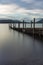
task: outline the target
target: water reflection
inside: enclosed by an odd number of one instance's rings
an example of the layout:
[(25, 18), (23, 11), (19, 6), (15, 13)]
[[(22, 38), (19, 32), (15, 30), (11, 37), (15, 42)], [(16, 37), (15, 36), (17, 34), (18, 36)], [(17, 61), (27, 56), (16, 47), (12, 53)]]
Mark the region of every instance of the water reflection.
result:
[(15, 64), (22, 65), (30, 65), (35, 64), (33, 65), (38, 65), (42, 63), (43, 65), (43, 42), (41, 42), (27, 35), (20, 33), (16, 31), (14, 31), (10, 29), (9, 30), (8, 24), (3, 24), (5, 25), (1, 24), (0, 25), (0, 61), (1, 65), (7, 65), (5, 64), (11, 65), (15, 65), (13, 64), (17, 65)]

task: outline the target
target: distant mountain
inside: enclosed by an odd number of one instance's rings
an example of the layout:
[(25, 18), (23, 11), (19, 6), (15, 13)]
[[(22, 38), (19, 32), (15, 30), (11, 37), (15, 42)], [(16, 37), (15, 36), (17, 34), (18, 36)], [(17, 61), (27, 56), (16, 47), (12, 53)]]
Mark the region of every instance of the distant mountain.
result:
[(41, 20), (37, 21), (37, 23), (43, 23), (43, 17)]

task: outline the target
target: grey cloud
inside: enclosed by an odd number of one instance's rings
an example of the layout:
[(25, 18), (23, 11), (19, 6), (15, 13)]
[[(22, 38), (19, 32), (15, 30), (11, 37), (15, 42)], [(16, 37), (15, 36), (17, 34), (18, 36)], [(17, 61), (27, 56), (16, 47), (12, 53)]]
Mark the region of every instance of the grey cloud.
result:
[[(27, 2), (23, 2), (20, 0), (0, 0), (0, 4), (15, 4), (23, 8), (30, 9), (43, 9), (43, 0), (32, 0), (32, 2), (28, 3)], [(28, 0), (27, 0), (28, 2), (30, 1)]]
[[(21, 7), (21, 8), (25, 8), (27, 10), (33, 10), (31, 9), (35, 10), (33, 9), (43, 10), (43, 0), (32, 0), (32, 2), (26, 3), (28, 2), (24, 2), (20, 0), (0, 0), (0, 4), (15, 4)], [(43, 14), (39, 13), (41, 14), (39, 14), (27, 13), (25, 14), (28, 14), (29, 17), (34, 16), (42, 16), (43, 18)], [(21, 14), (20, 16), (22, 16)], [(28, 0), (28, 1), (29, 1), (30, 0)], [(24, 15), (24, 17), (25, 17), (25, 16)]]

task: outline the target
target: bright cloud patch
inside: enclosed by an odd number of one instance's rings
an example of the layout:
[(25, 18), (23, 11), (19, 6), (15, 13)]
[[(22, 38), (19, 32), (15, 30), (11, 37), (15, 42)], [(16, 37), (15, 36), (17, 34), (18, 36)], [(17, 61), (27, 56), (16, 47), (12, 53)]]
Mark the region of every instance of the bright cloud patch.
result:
[(10, 14), (15, 12), (15, 10), (19, 7), (16, 5), (12, 5), (8, 4), (10, 5), (0, 5), (0, 14)]
[(6, 18), (4, 17), (9, 18), (15, 19), (14, 18), (20, 19), (23, 18), (30, 18), (28, 19), (33, 18), (35, 17), (35, 18), (39, 17), (43, 17), (43, 8), (42, 10), (38, 9), (32, 9), (32, 10), (20, 7), (19, 5), (13, 4), (1, 4), (0, 7), (0, 18)]

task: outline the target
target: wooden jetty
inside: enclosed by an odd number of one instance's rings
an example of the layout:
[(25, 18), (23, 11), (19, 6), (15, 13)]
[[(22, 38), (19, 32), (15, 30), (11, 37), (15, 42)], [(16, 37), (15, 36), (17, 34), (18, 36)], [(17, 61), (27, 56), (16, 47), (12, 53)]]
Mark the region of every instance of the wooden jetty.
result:
[[(24, 19), (23, 22), (15, 22), (12, 24), (11, 22), (9, 25), (10, 28), (17, 31), (27, 34), (34, 36), (34, 37), (37, 36), (41, 38), (43, 38), (43, 25), (42, 23), (42, 28), (35, 28), (35, 25), (36, 23), (39, 24), (38, 22), (35, 22), (35, 17), (33, 22), (32, 21), (30, 22), (24, 22)], [(26, 28), (26, 24), (31, 24), (31, 28)], [(20, 28), (20, 24), (24, 25), (23, 26), (23, 28)], [(16, 24), (18, 24), (18, 27), (16, 29)], [(32, 29), (32, 25), (33, 23), (33, 28)]]

